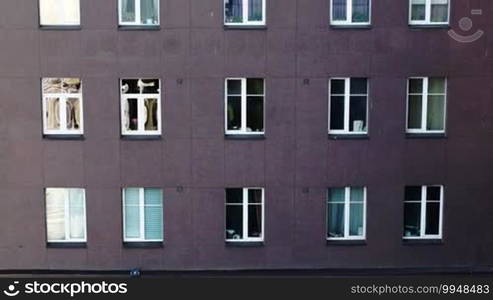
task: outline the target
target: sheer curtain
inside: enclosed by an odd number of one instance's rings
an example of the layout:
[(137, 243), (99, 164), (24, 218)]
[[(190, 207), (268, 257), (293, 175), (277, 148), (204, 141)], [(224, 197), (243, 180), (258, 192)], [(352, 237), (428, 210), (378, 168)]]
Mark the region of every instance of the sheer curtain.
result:
[(431, 22), (447, 22), (448, 18), (448, 1), (450, 0), (431, 0)]
[(46, 189), (46, 207), (47, 229), (47, 237), (48, 241), (62, 241), (66, 239), (65, 232), (65, 191), (58, 189)]
[(248, 17), (249, 21), (262, 21), (263, 17), (263, 0), (249, 0), (249, 15)]
[(344, 225), (345, 203), (345, 188), (334, 188), (329, 191), (328, 212), (328, 237), (333, 238), (344, 237)]
[(364, 188), (351, 188), (349, 218), (350, 216), (349, 227), (349, 236), (361, 236), (365, 233), (363, 232), (364, 206)]
[(369, 0), (353, 0), (352, 15), (352, 21), (355, 22), (368, 22), (369, 20)]
[(226, 18), (226, 22), (231, 23), (235, 23), (242, 22), (243, 20), (243, 8), (242, 1), (248, 1), (246, 0), (226, 0), (225, 7)]
[(347, 0), (333, 0), (333, 5), (332, 10), (333, 10), (332, 14), (333, 16), (333, 20), (338, 21), (345, 21), (347, 18)]
[(84, 191), (81, 189), (69, 189), (68, 192), (69, 201), (70, 229), (70, 239), (85, 239), (85, 208)]
[(158, 1), (160, 0), (140, 0), (141, 2), (141, 23), (149, 25), (150, 24), (157, 24), (158, 22)]

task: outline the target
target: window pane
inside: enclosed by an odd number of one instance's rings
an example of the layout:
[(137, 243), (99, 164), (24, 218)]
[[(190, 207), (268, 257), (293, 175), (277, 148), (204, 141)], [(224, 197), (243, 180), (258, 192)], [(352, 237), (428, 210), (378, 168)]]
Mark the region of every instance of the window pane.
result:
[(333, 20), (336, 21), (346, 21), (347, 19), (347, 0), (333, 0), (333, 5), (332, 10)]
[(78, 130), (82, 127), (80, 127), (81, 116), (80, 103), (80, 99), (76, 98), (68, 98), (66, 104), (66, 109), (67, 129), (70, 130)]
[(228, 130), (240, 130), (241, 128), (242, 119), (241, 110), (241, 97), (237, 96), (229, 96), (228, 98), (227, 115), (228, 120), (227, 121), (227, 126)]
[(361, 97), (351, 96), (350, 99), (350, 124), (349, 124), (351, 132), (366, 132), (367, 128), (367, 97)]
[(431, 0), (431, 22), (447, 22), (448, 20), (448, 0)]
[(261, 204), (262, 202), (262, 190), (258, 189), (249, 189), (248, 192), (248, 202), (251, 204)]
[(264, 108), (263, 97), (247, 97), (247, 132), (262, 132), (264, 129)]
[(350, 206), (350, 210), (349, 215), (350, 213), (349, 235), (352, 236), (363, 236), (364, 232), (363, 231), (364, 208), (363, 203), (351, 203)]
[(243, 189), (239, 188), (229, 188), (231, 189), (226, 189), (226, 203), (235, 203), (239, 204), (243, 203)]
[(46, 128), (49, 130), (56, 130), (60, 129), (60, 99), (58, 98), (47, 98), (46, 101)]
[(65, 93), (76, 94), (81, 93), (81, 89), (82, 83), (81, 85), (81, 80), (77, 78), (63, 78), (62, 83), (62, 92)]
[(437, 235), (439, 234), (439, 230), (440, 208), (440, 203), (434, 202), (428, 202), (426, 208), (426, 231), (425, 231), (427, 235)]
[(44, 94), (52, 93), (61, 93), (62, 79), (58, 78), (43, 78), (42, 81), (42, 89)]
[(330, 129), (333, 130), (343, 130), (344, 128), (344, 96), (333, 96), (331, 97), (330, 110)]
[(243, 239), (243, 206), (237, 205), (226, 205), (226, 239)]
[(421, 231), (420, 227), (421, 209), (421, 203), (404, 203), (404, 237), (415, 237), (420, 236)]
[(138, 85), (138, 80), (136, 79), (125, 79), (127, 80), (122, 80), (122, 93), (125, 94), (138, 94), (140, 93)]
[(79, 0), (40, 0), (39, 4), (40, 12), (40, 25), (80, 25), (80, 9)]
[(85, 211), (84, 204), (85, 200), (84, 199), (84, 189), (68, 189), (69, 199), (70, 208), (69, 206), (70, 221), (70, 239), (85, 239), (85, 224), (84, 209)]
[(333, 202), (344, 203), (345, 201), (345, 188), (331, 188), (329, 191), (329, 202)]
[(410, 95), (409, 98), (409, 104), (408, 111), (409, 109), (408, 115), (409, 113), (408, 120), (408, 128), (411, 129), (421, 129), (422, 125), (422, 96), (416, 96)]
[(248, 236), (250, 237), (257, 238), (262, 236), (262, 206), (260, 205), (249, 205), (248, 208)]
[(163, 240), (163, 222), (162, 193), (162, 189), (144, 189), (144, 197), (145, 209), (144, 207), (145, 220), (144, 224), (145, 230), (145, 240)]
[(350, 191), (350, 201), (353, 202), (363, 202), (364, 200), (364, 188), (351, 188)]
[(64, 240), (66, 239), (65, 228), (65, 200), (67, 195), (65, 190), (61, 189), (46, 189), (46, 207), (47, 229), (47, 237), (48, 241)]
[(263, 19), (263, 0), (249, 0), (249, 15), (248, 17), (249, 21), (262, 21)]
[(353, 0), (353, 9), (352, 22), (369, 22), (369, 0)]
[(436, 186), (430, 186), (428, 187), (427, 188), (427, 197), (426, 199), (430, 201), (440, 201), (441, 197), (441, 187)]
[(125, 204), (128, 205), (139, 205), (139, 189), (137, 188), (126, 188), (125, 190), (124, 188), (125, 198)]
[(256, 78), (254, 79), (247, 79), (247, 94), (250, 95), (263, 95), (264, 93), (264, 81), (265, 80)]
[(141, 20), (142, 24), (150, 25), (154, 25), (158, 24), (158, 18), (159, 14), (158, 7), (158, 1), (160, 0), (141, 0)]
[(421, 201), (422, 197), (421, 193), (422, 191), (422, 187), (420, 186), (409, 186), (405, 188), (405, 201)]
[(138, 80), (137, 81), (137, 85), (139, 93), (144, 94), (158, 94), (160, 91), (160, 83), (159, 79), (140, 79)]
[(137, 0), (120, 0), (121, 2), (121, 16), (122, 22), (136, 22), (136, 16), (135, 1)]
[(242, 81), (240, 80), (227, 80), (227, 93), (229, 96), (234, 95), (241, 95), (241, 89)]
[(350, 81), (350, 94), (353, 95), (359, 95), (363, 94), (366, 95), (368, 91), (368, 82), (366, 78), (352, 78)]
[(344, 237), (344, 211), (345, 203), (328, 203), (328, 238), (339, 238)]
[(445, 103), (444, 96), (429, 96), (428, 101), (427, 130), (444, 130), (444, 120), (445, 116), (444, 109)]
[(229, 23), (242, 23), (243, 21), (243, 11), (242, 0), (226, 0), (225, 3), (225, 12), (226, 22)]
[(426, 18), (426, 0), (410, 0), (412, 1), (411, 14), (411, 20), (416, 21), (424, 21)]
[(344, 95), (345, 93), (345, 80), (335, 79), (334, 79), (330, 81), (331, 85), (331, 95)]
[(423, 92), (423, 79), (410, 79), (409, 82), (409, 93), (412, 94), (422, 94)]
[(147, 188), (145, 189), (144, 190), (144, 201), (145, 205), (155, 205), (162, 206), (162, 201), (163, 197), (161, 189)]
[(140, 231), (140, 218), (139, 195), (139, 189), (135, 188), (128, 188), (124, 190), (125, 196), (125, 238), (141, 238)]
[(125, 127), (127, 131), (134, 131), (138, 130), (138, 103), (137, 99), (131, 98), (132, 99), (127, 99), (124, 103), (125, 107), (124, 108), (124, 118)]
[(154, 131), (158, 130), (158, 100), (156, 99), (144, 99), (145, 115), (144, 114), (145, 122), (145, 130), (148, 131)]
[(445, 79), (443, 78), (429, 78), (429, 82), (428, 91), (430, 94), (445, 94)]

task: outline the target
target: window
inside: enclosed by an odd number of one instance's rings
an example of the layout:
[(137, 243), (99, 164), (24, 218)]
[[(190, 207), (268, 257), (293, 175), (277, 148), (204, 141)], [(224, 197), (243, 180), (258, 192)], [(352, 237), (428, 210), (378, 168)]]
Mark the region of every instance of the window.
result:
[(40, 20), (40, 26), (75, 26), (80, 25), (80, 7), (79, 0), (39, 0)]
[(226, 123), (226, 134), (243, 134), (260, 135), (264, 134), (264, 104), (265, 92), (264, 79), (254, 78), (232, 78), (226, 80), (226, 104), (225, 115)]
[(78, 78), (42, 78), (42, 88), (43, 94), (42, 98), (43, 118), (44, 127), (43, 131), (45, 135), (79, 135), (83, 134), (83, 116), (82, 93), (82, 81)]
[(226, 241), (241, 242), (258, 242), (263, 241), (264, 215), (264, 189), (260, 188), (231, 188), (226, 190)]
[(445, 25), (449, 23), (449, 0), (410, 0), (409, 24), (414, 25)]
[(331, 25), (370, 25), (371, 0), (331, 0)]
[(329, 189), (328, 198), (328, 208), (327, 215), (328, 219), (327, 240), (358, 240), (365, 239), (366, 231), (366, 188), (362, 187), (347, 187), (343, 188), (333, 188)]
[(266, 5), (266, 0), (224, 0), (225, 24), (228, 25), (265, 25)]
[(404, 217), (404, 239), (416, 239), (420, 238), (435, 239), (440, 239), (442, 235), (442, 223), (443, 201), (443, 186), (436, 185), (438, 186), (409, 186), (405, 188)]
[(159, 0), (119, 0), (119, 24), (125, 26), (155, 26), (159, 25)]
[(85, 196), (85, 190), (77, 188), (47, 188), (45, 191), (46, 202), (47, 234), (47, 239), (49, 243), (68, 242), (86, 242), (86, 219)]
[(368, 129), (367, 110), (368, 112), (368, 80), (365, 78), (334, 78), (330, 80), (329, 95), (329, 134), (366, 134)]
[(161, 135), (161, 112), (160, 79), (123, 79), (121, 82), (121, 109), (122, 135)]
[(163, 242), (163, 205), (162, 201), (163, 197), (161, 189), (149, 188), (127, 188), (123, 190), (123, 203), (124, 235), (124, 242)]
[(432, 78), (422, 77), (420, 78), (410, 78), (408, 82), (408, 109), (407, 132), (410, 133), (444, 133), (445, 129), (446, 105), (446, 78)]

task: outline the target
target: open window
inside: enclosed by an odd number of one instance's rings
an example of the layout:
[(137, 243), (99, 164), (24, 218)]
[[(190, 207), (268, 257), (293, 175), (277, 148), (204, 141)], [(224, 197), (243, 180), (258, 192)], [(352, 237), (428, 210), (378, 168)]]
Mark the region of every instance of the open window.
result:
[(409, 25), (449, 25), (450, 5), (450, 0), (409, 0)]
[(83, 135), (83, 116), (82, 93), (82, 81), (78, 78), (42, 78), (42, 97), (43, 119), (43, 133), (48, 136), (53, 135)]
[(371, 0), (330, 0), (331, 6), (331, 25), (338, 26), (336, 25), (349, 26), (365, 26), (370, 25), (371, 21)]
[(79, 0), (39, 0), (39, 8), (40, 26), (80, 26), (80, 5)]
[(368, 132), (368, 79), (364, 78), (331, 78), (329, 85), (329, 134), (334, 135), (342, 134), (343, 135), (366, 135)]
[(347, 187), (343, 188), (331, 188), (328, 193), (327, 212), (327, 240), (364, 240), (366, 233), (366, 188), (362, 187)]
[(126, 136), (153, 135), (161, 135), (161, 84), (159, 79), (121, 79), (121, 111), (122, 135)]
[(263, 241), (264, 223), (264, 189), (260, 188), (230, 188), (226, 190), (226, 241), (233, 242), (259, 242)]
[(447, 82), (445, 78), (441, 77), (415, 77), (409, 79), (408, 83), (407, 128), (407, 133), (414, 134), (445, 134), (446, 105), (446, 96)]
[(224, 0), (224, 11), (225, 25), (232, 26), (258, 26), (265, 25), (266, 5), (266, 0)]
[(404, 214), (404, 239), (441, 239), (442, 235), (443, 205), (443, 186), (439, 185), (432, 186), (407, 186), (405, 189)]
[(119, 0), (119, 26), (158, 26), (160, 22), (160, 17), (159, 19), (160, 11), (159, 7), (160, 1), (158, 0)]

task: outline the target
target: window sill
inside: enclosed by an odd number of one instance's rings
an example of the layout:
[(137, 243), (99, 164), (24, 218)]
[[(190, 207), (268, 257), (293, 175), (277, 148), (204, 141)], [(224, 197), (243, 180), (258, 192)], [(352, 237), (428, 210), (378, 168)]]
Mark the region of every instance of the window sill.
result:
[(132, 141), (151, 140), (161, 140), (163, 136), (159, 135), (121, 135), (121, 139), (124, 140)]
[(79, 25), (41, 25), (38, 27), (42, 30), (53, 30), (68, 31), (81, 30), (83, 26)]
[(447, 137), (446, 133), (406, 133), (406, 138), (413, 139), (446, 139)]
[(49, 242), (46, 244), (47, 248), (51, 248), (70, 249), (82, 249), (87, 248), (87, 243), (85, 242)]
[(240, 241), (236, 242), (237, 241), (225, 241), (225, 245), (228, 247), (248, 248), (261, 247), (265, 246), (265, 245), (263, 241), (259, 242), (252, 242), (248, 241), (244, 242)]
[(328, 239), (327, 241), (326, 239), (326, 245), (329, 246), (366, 246), (367, 244), (366, 240), (332, 240)]
[(259, 135), (251, 134), (226, 134), (225, 137), (225, 139), (230, 140), (264, 140), (266, 139), (265, 134), (257, 134)]
[(418, 239), (409, 239), (403, 238), (403, 245), (443, 245), (444, 243), (442, 239), (424, 239), (426, 238)]
[(53, 134), (44, 134), (43, 137), (44, 139), (51, 140), (83, 140), (85, 139), (84, 135), (74, 134), (75, 135), (65, 134), (59, 134), (61, 135)]
[(367, 140), (369, 139), (369, 135), (367, 134), (330, 134), (329, 132), (328, 138), (331, 140)]
[(370, 24), (339, 24), (341, 25), (335, 24), (330, 24), (329, 28), (330, 27), (332, 29), (354, 29), (359, 30), (357, 29), (363, 30), (367, 30), (372, 29), (372, 25)]
[(126, 31), (157, 31), (161, 30), (161, 29), (160, 25), (119, 25), (118, 28), (119, 30)]
[(164, 246), (163, 242), (124, 242), (123, 245), (124, 248), (133, 249), (150, 249), (163, 248)]
[(408, 26), (412, 29), (449, 29), (451, 28), (450, 24), (412, 24), (408, 24)]
[(224, 27), (225, 30), (267, 30), (267, 26), (265, 25), (239, 25), (230, 25), (225, 24)]

